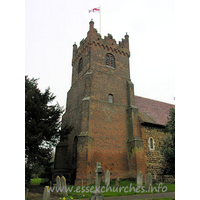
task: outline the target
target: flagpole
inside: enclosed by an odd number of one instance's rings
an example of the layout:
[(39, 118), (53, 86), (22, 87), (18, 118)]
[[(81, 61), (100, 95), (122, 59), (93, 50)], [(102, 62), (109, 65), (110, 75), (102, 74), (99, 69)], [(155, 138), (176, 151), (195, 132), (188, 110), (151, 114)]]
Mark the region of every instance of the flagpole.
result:
[(99, 23), (99, 29), (101, 35), (101, 4), (100, 6), (100, 10)]

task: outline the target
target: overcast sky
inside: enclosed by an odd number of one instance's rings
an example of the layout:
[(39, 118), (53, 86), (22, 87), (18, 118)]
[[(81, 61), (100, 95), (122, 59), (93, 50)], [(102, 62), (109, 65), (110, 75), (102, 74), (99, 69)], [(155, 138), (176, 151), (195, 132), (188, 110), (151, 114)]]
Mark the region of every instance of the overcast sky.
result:
[[(40, 78), (39, 87), (43, 90), (49, 86), (56, 96), (56, 100), (65, 108), (66, 95), (71, 83), (71, 70), (72, 46), (75, 42), (79, 45), (80, 40), (86, 37), (89, 26), (89, 22), (93, 17), (96, 27), (99, 31), (99, 14), (89, 14), (88, 10), (101, 5), (102, 11), (102, 37), (111, 33), (117, 42), (127, 33), (129, 34), (131, 55), (130, 59), (131, 79), (135, 86), (136, 95), (171, 103), (174, 103), (175, 89), (175, 64), (176, 66), (176, 170), (176, 193), (177, 199), (184, 199), (187, 195), (191, 200), (198, 196), (199, 186), (196, 172), (199, 170), (198, 160), (195, 152), (199, 151), (199, 140), (195, 139), (188, 143), (188, 137), (197, 138), (198, 133), (197, 126), (199, 119), (200, 108), (199, 103), (199, 89), (200, 81), (199, 74), (200, 58), (200, 30), (199, 21), (200, 17), (199, 6), (199, 1), (163, 0), (149, 0), (111, 1), (85, 0), (81, 1), (57, 0), (25, 0), (25, 6), (26, 12), (24, 21), (24, 1), (8, 0), (10, 1), (0, 1), (0, 22), (1, 26), (0, 39), (0, 56), (1, 76), (0, 83), (1, 87), (2, 125), (2, 141), (6, 141), (1, 146), (0, 151), (4, 152), (10, 145), (14, 150), (1, 154), (2, 159), (9, 161), (2, 169), (9, 172), (3, 174), (3, 180), (7, 182), (7, 174), (13, 169), (13, 159), (6, 159), (16, 157), (21, 165), (15, 166), (21, 176), (25, 175), (24, 170), (24, 117), (24, 106), (25, 102), (24, 85), (24, 47), (25, 45), (25, 73), (31, 77)], [(183, 175), (193, 163), (190, 173), (190, 179), (194, 184), (187, 185), (187, 190), (182, 192), (185, 187), (185, 179)], [(20, 195), (24, 195), (23, 187), (13, 187), (13, 193), (17, 194), (21, 191)], [(23, 177), (18, 185), (25, 184)], [(5, 189), (3, 197), (10, 191)], [(24, 32), (26, 37), (24, 45)]]
[[(25, 100), (24, 87), (24, 45), (25, 47), (25, 73), (31, 77), (40, 78), (39, 87), (43, 90), (49, 86), (55, 94), (60, 105), (65, 106), (67, 92), (71, 83), (71, 70), (72, 46), (75, 42), (79, 45), (80, 40), (86, 37), (89, 26), (89, 22), (93, 17), (96, 27), (99, 31), (99, 14), (89, 14), (88, 10), (101, 5), (102, 11), (102, 37), (110, 33), (118, 42), (127, 33), (129, 34), (131, 55), (130, 59), (131, 79), (135, 86), (136, 95), (171, 103), (175, 102), (173, 98), (175, 94), (174, 77), (176, 64), (176, 169), (176, 192), (177, 199), (184, 199), (187, 195), (191, 200), (198, 196), (199, 186), (196, 172), (199, 170), (198, 160), (195, 152), (199, 151), (199, 145), (197, 125), (199, 121), (200, 108), (199, 103), (199, 89), (200, 81), (199, 74), (200, 58), (200, 30), (199, 21), (200, 17), (199, 6), (199, 1), (163, 0), (156, 0), (104, 1), (92, 0), (88, 1), (50, 0), (25, 0), (26, 13), (24, 21), (24, 1), (8, 0), (10, 1), (0, 1), (0, 22), (1, 26), (0, 39), (0, 56), (1, 76), (0, 83), (1, 87), (2, 141), (6, 141), (0, 146), (0, 152), (4, 152), (9, 147), (15, 150), (0, 154), (1, 158), (8, 161), (6, 165), (1, 167), (8, 172), (3, 174), (3, 181), (8, 182), (7, 174), (11, 172), (13, 167), (13, 159), (6, 159), (16, 157), (21, 164), (15, 167), (22, 177), (25, 176), (24, 169), (24, 148), (25, 138), (23, 133), (25, 120), (24, 109)], [(189, 178), (194, 184), (187, 185), (187, 190), (182, 192), (185, 187), (185, 179), (183, 175), (193, 163)], [(14, 194), (24, 195), (24, 188), (15, 186), (12, 190)], [(19, 186), (24, 185), (24, 177), (20, 182)], [(5, 189), (3, 197), (10, 191)], [(188, 137), (195, 139), (188, 143)]]
[(60, 105), (65, 107), (67, 91), (70, 89), (71, 83), (72, 68), (71, 64), (72, 58), (72, 46), (75, 42), (79, 46), (81, 40), (86, 37), (89, 29), (89, 22), (92, 18), (94, 22), (94, 26), (99, 33), (99, 13), (89, 13), (88, 10), (97, 7), (101, 6), (101, 34), (102, 38), (109, 33), (112, 34), (117, 43), (123, 39), (127, 31), (129, 38), (129, 43), (131, 55), (130, 60), (131, 79), (134, 84), (136, 95), (165, 102), (175, 104), (174, 98), (175, 96), (175, 52), (174, 48), (175, 36), (174, 32), (175, 28), (174, 17), (175, 14), (174, 1), (170, 0), (109, 0), (86, 0), (82, 1), (56, 0), (26, 0), (25, 11), (25, 74), (35, 78), (40, 78), (38, 87), (43, 91), (50, 85), (51, 90), (56, 96), (56, 100)]

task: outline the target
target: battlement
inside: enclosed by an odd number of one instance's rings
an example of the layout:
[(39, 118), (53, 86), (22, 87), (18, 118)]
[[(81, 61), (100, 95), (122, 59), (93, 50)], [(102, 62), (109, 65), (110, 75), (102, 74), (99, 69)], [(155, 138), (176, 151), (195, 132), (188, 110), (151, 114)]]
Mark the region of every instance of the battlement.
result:
[(117, 44), (116, 41), (111, 34), (107, 33), (109, 34), (106, 36), (105, 35), (103, 40), (101, 36), (94, 27), (94, 23), (95, 22), (91, 21), (88, 23), (90, 24), (88, 33), (86, 38), (81, 40), (80, 45), (78, 48), (76, 44), (73, 45), (73, 55), (72, 64), (78, 58), (79, 58), (83, 51), (88, 47), (92, 45), (98, 46), (101, 48), (107, 49), (109, 51), (121, 54), (126, 55), (129, 57), (130, 57), (129, 44), (129, 37), (127, 33), (126, 34), (122, 40)]

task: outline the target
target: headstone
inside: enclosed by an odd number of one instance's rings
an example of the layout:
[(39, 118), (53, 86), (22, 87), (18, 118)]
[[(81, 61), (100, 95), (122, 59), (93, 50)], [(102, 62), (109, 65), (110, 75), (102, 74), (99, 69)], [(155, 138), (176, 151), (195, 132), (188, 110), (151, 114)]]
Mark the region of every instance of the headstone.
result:
[(120, 180), (118, 176), (115, 182), (115, 187), (119, 187), (119, 180)]
[(142, 187), (143, 185), (143, 176), (140, 170), (137, 175), (137, 186)]
[(95, 171), (96, 175), (95, 186), (98, 187), (101, 185), (101, 178), (103, 170), (102, 171), (101, 163), (99, 162), (97, 162)]
[[(97, 162), (95, 172), (96, 173), (95, 186), (97, 189), (98, 187), (100, 192), (101, 181), (101, 177), (103, 172), (101, 165), (101, 163), (99, 162)], [(94, 194), (93, 192), (90, 198), (90, 200), (104, 200), (103, 195), (97, 191), (96, 190)]]
[(108, 188), (110, 185), (110, 173), (108, 169), (105, 173), (105, 184)]
[(58, 192), (61, 188), (61, 184), (60, 177), (58, 175), (56, 178), (56, 188)]
[(152, 181), (153, 181), (153, 184), (155, 184), (159, 182), (156, 178), (157, 174), (156, 176), (156, 171), (155, 170), (153, 171), (154, 177)]
[(29, 189), (26, 189), (25, 194), (25, 199), (29, 198), (28, 197)]
[(49, 186), (45, 186), (43, 193), (43, 200), (50, 200), (50, 190)]
[(152, 176), (150, 172), (146, 174), (145, 181), (145, 189), (148, 189), (150, 187), (150, 183), (152, 186)]
[(61, 179), (61, 185), (62, 193), (64, 197), (68, 196), (66, 188), (67, 187), (66, 182), (66, 180), (64, 176), (62, 176)]

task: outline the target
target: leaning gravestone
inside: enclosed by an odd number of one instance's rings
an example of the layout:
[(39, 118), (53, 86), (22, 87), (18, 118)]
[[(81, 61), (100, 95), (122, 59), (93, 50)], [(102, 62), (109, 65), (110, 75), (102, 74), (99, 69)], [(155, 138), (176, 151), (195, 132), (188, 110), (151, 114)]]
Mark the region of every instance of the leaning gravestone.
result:
[(62, 193), (64, 197), (68, 196), (66, 188), (66, 180), (64, 176), (62, 176), (60, 180), (61, 180), (61, 187)]
[(145, 189), (147, 189), (151, 186), (149, 185), (152, 185), (152, 176), (150, 172), (146, 174), (145, 181)]
[(50, 200), (50, 190), (49, 186), (45, 186), (43, 193), (43, 200)]
[(137, 187), (140, 186), (138, 187), (142, 187), (143, 183), (143, 176), (140, 170), (137, 175)]
[(105, 184), (108, 188), (110, 185), (110, 173), (108, 169), (105, 173)]
[(96, 175), (95, 184), (95, 191), (97, 187), (99, 189), (93, 193), (92, 194), (90, 198), (90, 200), (104, 200), (103, 195), (99, 192), (97, 191), (100, 191), (101, 182), (101, 178), (103, 171), (102, 166), (101, 168), (101, 163), (99, 162), (97, 162), (95, 171)]
[(56, 178), (56, 188), (57, 192), (61, 190), (61, 184), (60, 177), (58, 175)]
[(118, 176), (115, 182), (115, 188), (118, 188), (119, 186), (119, 180), (120, 180)]

